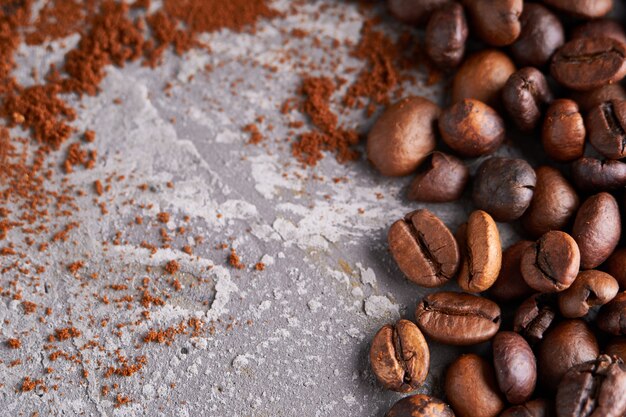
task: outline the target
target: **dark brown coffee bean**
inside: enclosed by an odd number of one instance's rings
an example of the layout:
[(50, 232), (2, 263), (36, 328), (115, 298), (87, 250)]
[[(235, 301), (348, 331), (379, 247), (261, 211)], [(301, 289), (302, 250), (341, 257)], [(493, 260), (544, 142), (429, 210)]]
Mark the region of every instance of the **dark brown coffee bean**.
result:
[(575, 39), (584, 37), (588, 38), (607, 37), (611, 38), (623, 43), (626, 43), (626, 34), (622, 26), (618, 21), (610, 19), (599, 19), (587, 22), (575, 28), (571, 34), (571, 39)]
[(495, 2), (490, 0), (463, 0), (464, 4), (467, 8), (472, 20), (473, 28), (478, 37), (487, 43), (494, 46), (504, 46), (513, 43), (518, 37), (521, 31), (520, 16), (522, 14), (523, 4), (523, 0), (503, 0)]
[(614, 360), (605, 354), (593, 361), (579, 365), (568, 371), (559, 385), (556, 397), (557, 417), (597, 416), (614, 417), (626, 415), (626, 366), (623, 362)]
[(510, 116), (521, 131), (529, 132), (535, 129), (541, 119), (544, 107), (552, 101), (552, 95), (544, 75), (538, 69), (531, 67), (526, 67), (519, 70), (510, 76), (502, 91), (502, 96), (504, 105)]
[(573, 92), (571, 98), (577, 102), (583, 112), (587, 112), (606, 101), (617, 100), (626, 100), (626, 92), (620, 84), (608, 84), (592, 90), (586, 91), (579, 91)]
[(505, 396), (508, 402), (512, 404), (520, 404), (528, 400), (534, 391), (537, 379), (536, 359), (531, 348), (523, 337), (516, 333), (507, 331), (498, 333), (492, 341), (494, 366), (497, 380), (500, 390)]
[(613, 8), (613, 0), (591, 0), (593, 1), (585, 0), (544, 0), (544, 2), (558, 10), (562, 11), (576, 17), (587, 19), (598, 18), (607, 14)]
[(603, 103), (590, 110), (586, 118), (586, 123), (589, 136), (589, 141), (596, 150), (607, 158), (614, 159), (620, 159), (626, 157), (626, 101), (622, 100), (611, 100)]
[(566, 290), (560, 293), (558, 297), (560, 311), (563, 316), (567, 318), (579, 318), (586, 315), (591, 307), (606, 304), (614, 298), (618, 292), (619, 286), (616, 280), (610, 275), (601, 271), (591, 270), (580, 272), (572, 285)]
[(619, 208), (615, 199), (612, 195), (603, 192), (590, 197), (579, 208), (572, 231), (572, 235), (578, 244), (580, 251), (582, 269), (591, 269), (595, 268), (605, 261), (612, 253), (618, 244), (621, 233), (621, 221)]
[(489, 290), (489, 294), (495, 299), (501, 302), (507, 302), (527, 297), (531, 295), (534, 291), (524, 280), (521, 274), (520, 265), (522, 255), (526, 248), (535, 244), (531, 241), (523, 240), (512, 245), (503, 252), (502, 259), (502, 265), (497, 279)]
[(526, 249), (522, 257), (520, 268), (523, 276), (528, 285), (540, 292), (559, 292), (568, 288), (574, 281), (579, 271), (580, 263), (580, 252), (578, 246), (573, 238), (565, 232), (557, 231), (550, 231), (540, 237), (534, 245)]
[(431, 155), (420, 167), (416, 176), (409, 187), (408, 198), (412, 200), (426, 202), (446, 202), (455, 201), (461, 198), (462, 194), (469, 179), (469, 170), (460, 159), (444, 153), (435, 151)]
[(417, 24), (426, 22), (433, 11), (445, 4), (449, 0), (387, 0), (388, 7), (392, 15), (401, 22), (412, 24)]
[(578, 38), (570, 41), (558, 50), (553, 57), (550, 70), (553, 77), (561, 84), (573, 90), (588, 90), (619, 81), (626, 75), (626, 45), (611, 38)]
[(521, 217), (531, 202), (536, 182), (535, 170), (524, 160), (495, 157), (486, 160), (479, 167), (474, 180), (474, 187), (472, 197), (476, 207), (483, 210), (492, 215), (496, 221), (509, 222)]
[(555, 295), (551, 294), (536, 294), (524, 301), (518, 308), (515, 314), (514, 321), (514, 331), (521, 334), (531, 345), (534, 345), (543, 339), (548, 330), (552, 325), (556, 317), (557, 308)]
[(415, 324), (407, 320), (400, 320), (394, 325), (385, 325), (374, 336), (370, 350), (370, 362), (374, 373), (381, 384), (387, 389), (399, 392), (409, 392), (415, 390), (423, 384), (427, 376), (430, 362), (430, 358), (428, 345), (421, 332)]
[(433, 12), (426, 27), (424, 43), (426, 52), (431, 61), (441, 68), (446, 70), (458, 66), (462, 60), (468, 35), (468, 29), (464, 11), (462, 6), (457, 3), (450, 3)]
[(616, 279), (619, 285), (621, 290), (626, 290), (626, 248), (619, 248), (613, 252), (613, 254), (606, 260), (606, 271), (612, 276)]
[(385, 417), (456, 417), (449, 405), (436, 398), (421, 394), (414, 395), (403, 398), (394, 404), (394, 405), (385, 415)]
[(574, 101), (567, 99), (559, 99), (552, 102), (548, 109), (543, 123), (542, 132), (542, 141), (545, 152), (551, 158), (557, 161), (564, 162), (575, 160), (583, 156), (586, 132), (583, 118), (579, 111), (578, 105)]
[(562, 322), (548, 332), (540, 346), (538, 356), (539, 380), (545, 389), (549, 391), (555, 390), (562, 377), (572, 367), (594, 359), (599, 355), (599, 346), (593, 333), (584, 321), (576, 319)]
[(626, 292), (621, 292), (607, 304), (601, 308), (596, 321), (599, 328), (608, 333), (615, 335), (626, 335)]
[(521, 23), (521, 32), (519, 37), (511, 46), (511, 52), (516, 62), (524, 66), (543, 67), (549, 60), (555, 51), (565, 43), (565, 36), (563, 27), (557, 16), (544, 6), (539, 4), (525, 2), (523, 12), (520, 19)]
[(526, 231), (535, 237), (539, 237), (551, 230), (563, 230), (569, 223), (575, 214), (580, 204), (580, 202), (575, 190), (561, 174), (557, 169), (547, 166), (543, 166), (536, 169), (536, 175), (537, 179), (532, 200), (528, 208), (525, 212), (522, 218), (522, 223)]
[(502, 412), (499, 417), (553, 417), (554, 415), (551, 404), (547, 401), (543, 399), (534, 399), (523, 404), (511, 407)]
[(457, 358), (448, 368), (445, 379), (445, 393), (454, 411), (458, 417), (496, 417), (504, 407), (504, 401), (497, 386), (493, 368), (489, 362), (475, 354), (464, 354)]
[(626, 186), (626, 163), (615, 160), (600, 160), (595, 158), (585, 157), (575, 161), (571, 166), (573, 181), (579, 189), (586, 192), (615, 190)]
[(367, 142), (367, 154), (370, 161), (383, 175), (394, 176), (401, 176), (411, 174), (435, 147), (435, 134), (436, 122), (440, 112), (440, 108), (430, 100), (420, 97), (409, 97), (398, 102), (387, 109), (378, 119), (370, 131)]
[(420, 329), (429, 337), (438, 342), (451, 345), (470, 345), (484, 342), (491, 339), (497, 332), (501, 324), (500, 309), (496, 303), (485, 298), (463, 293), (447, 292), (438, 292), (426, 296), (418, 305), (416, 311), (416, 321)]
[(481, 292), (490, 288), (497, 278), (501, 267), (502, 257), (502, 248), (498, 229), (492, 217), (484, 211), (476, 210), (470, 214), (467, 224), (460, 228), (457, 236), (461, 251), (462, 258), (458, 278), (458, 285), (467, 292)]
[(508, 79), (516, 70), (515, 66), (509, 57), (503, 53), (497, 50), (483, 50), (468, 57), (459, 68), (454, 76), (451, 97), (452, 103), (456, 103), (467, 98), (477, 100), (495, 107), (499, 103), (502, 89)]
[(604, 351), (607, 355), (618, 358), (623, 361), (626, 361), (626, 337), (615, 337), (608, 343)]
[(409, 280), (419, 285), (427, 287), (435, 287), (443, 285), (456, 275), (460, 261), (459, 248), (455, 238), (450, 231), (440, 219), (426, 209), (420, 209), (406, 215), (404, 219), (396, 221), (391, 227), (388, 234), (388, 241), (391, 253), (399, 267)]

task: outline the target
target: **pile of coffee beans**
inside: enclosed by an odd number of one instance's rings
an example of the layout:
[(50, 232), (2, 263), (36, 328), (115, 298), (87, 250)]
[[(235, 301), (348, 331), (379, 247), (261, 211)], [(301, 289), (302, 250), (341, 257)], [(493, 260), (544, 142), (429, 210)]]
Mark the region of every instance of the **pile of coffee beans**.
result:
[[(409, 200), (442, 204), (470, 195), (474, 208), (466, 222), (454, 232), (427, 208), (413, 211), (391, 225), (388, 234), (389, 249), (401, 272), (413, 283), (428, 288), (447, 287), (418, 300), (414, 317), (383, 326), (374, 336), (370, 351), (371, 368), (383, 388), (407, 394), (420, 388), (428, 376), (430, 358), (429, 341), (463, 347), (490, 342), (490, 355), (479, 356), (474, 349), (462, 354), (447, 367), (441, 400), (421, 393), (403, 398), (388, 411), (387, 417), (548, 417), (626, 417), (626, 255), (622, 236), (621, 211), (626, 210), (626, 135), (626, 92), (620, 83), (626, 75), (626, 33), (622, 24), (604, 17), (613, 9), (613, 0), (543, 0), (542, 4), (515, 0), (387, 0), (390, 11), (399, 21), (422, 28), (423, 50), (432, 64), (451, 76), (451, 89), (445, 109), (423, 97), (407, 97), (386, 109), (371, 129), (367, 143), (368, 160), (385, 176), (416, 175), (408, 189)], [(534, 141), (546, 154), (533, 156), (543, 164), (535, 167), (528, 160), (491, 156), (502, 144), (516, 136), (522, 154), (536, 155)], [(523, 239), (503, 250), (497, 222), (513, 222)], [(467, 167), (480, 164), (474, 174)]]

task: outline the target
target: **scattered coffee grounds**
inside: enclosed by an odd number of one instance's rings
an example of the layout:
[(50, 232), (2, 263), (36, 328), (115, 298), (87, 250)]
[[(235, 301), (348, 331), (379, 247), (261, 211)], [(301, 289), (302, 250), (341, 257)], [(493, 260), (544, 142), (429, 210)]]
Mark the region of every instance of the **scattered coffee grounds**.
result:
[(20, 340), (16, 338), (9, 338), (6, 343), (9, 348), (13, 349), (17, 349), (21, 348), (22, 344)]

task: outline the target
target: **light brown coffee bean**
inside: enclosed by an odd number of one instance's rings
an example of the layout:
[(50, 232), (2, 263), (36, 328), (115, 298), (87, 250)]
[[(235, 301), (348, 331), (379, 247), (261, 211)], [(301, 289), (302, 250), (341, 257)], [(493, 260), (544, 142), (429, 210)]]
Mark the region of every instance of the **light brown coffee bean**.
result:
[(422, 394), (417, 394), (402, 399), (395, 403), (393, 407), (385, 414), (385, 417), (456, 417), (449, 405), (436, 398)]
[(548, 156), (554, 160), (561, 162), (573, 161), (583, 156), (585, 143), (586, 131), (583, 118), (579, 111), (578, 105), (574, 101), (567, 99), (557, 99), (551, 103), (546, 113), (542, 129), (542, 142), (544, 150)]
[(494, 367), (496, 372), (497, 381), (501, 391), (505, 396), (508, 402), (512, 404), (520, 404), (528, 400), (533, 393), (535, 389), (537, 378), (536, 360), (533, 352), (531, 348), (524, 338), (515, 332), (506, 331), (497, 333), (492, 342)]
[(495, 49), (479, 51), (468, 57), (459, 68), (454, 77), (453, 81), (451, 102), (455, 103), (468, 98), (477, 100), (492, 106), (497, 106), (500, 101), (501, 91), (508, 79), (516, 70), (515, 66), (509, 57), (505, 54)]
[(599, 18), (609, 13), (613, 6), (613, 0), (544, 0), (544, 3), (556, 9), (576, 17), (587, 19)]
[(409, 187), (408, 198), (412, 200), (426, 202), (446, 202), (455, 201), (461, 198), (462, 194), (469, 179), (469, 170), (461, 160), (451, 155), (435, 151), (431, 155), (419, 168), (416, 176)]
[(578, 318), (586, 315), (591, 307), (595, 306), (604, 305), (613, 299), (619, 291), (619, 286), (616, 280), (610, 275), (601, 271), (591, 270), (580, 272), (572, 285), (566, 290), (560, 293), (558, 297), (559, 307), (562, 315), (567, 318)]
[(502, 0), (495, 2), (491, 0), (463, 0), (464, 4), (467, 8), (472, 20), (473, 28), (478, 37), (487, 43), (494, 46), (504, 46), (509, 45), (517, 39), (521, 31), (520, 15), (522, 14), (523, 4), (523, 0)]

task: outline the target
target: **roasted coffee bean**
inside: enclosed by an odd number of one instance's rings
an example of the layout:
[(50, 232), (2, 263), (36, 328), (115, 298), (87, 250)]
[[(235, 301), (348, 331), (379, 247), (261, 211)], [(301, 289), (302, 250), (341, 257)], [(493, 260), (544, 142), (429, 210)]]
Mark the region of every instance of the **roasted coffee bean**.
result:
[(552, 101), (552, 95), (544, 75), (538, 69), (531, 67), (526, 67), (519, 70), (510, 76), (502, 91), (502, 96), (504, 105), (510, 116), (521, 131), (529, 132), (535, 129), (541, 119), (544, 107)]
[(572, 94), (571, 98), (577, 102), (583, 112), (587, 112), (606, 101), (617, 100), (626, 100), (626, 92), (620, 84), (608, 84), (595, 89), (587, 91), (577, 91)]
[(528, 66), (543, 67), (549, 60), (555, 51), (565, 43), (565, 36), (563, 27), (558, 17), (547, 8), (540, 4), (531, 3), (525, 2), (523, 12), (520, 19), (521, 23), (521, 33), (517, 40), (511, 45), (510, 50), (516, 62), (524, 66)]
[(559, 231), (550, 231), (541, 236), (534, 245), (526, 249), (522, 257), (520, 268), (523, 276), (528, 285), (540, 292), (559, 292), (568, 288), (574, 281), (579, 271), (580, 263), (580, 251), (575, 241), (569, 234)]
[(421, 386), (427, 377), (430, 361), (429, 349), (427, 343), (418, 327), (410, 321), (401, 319), (394, 325), (385, 325), (374, 336), (370, 350), (370, 361), (372, 369), (379, 382), (387, 389), (399, 392), (410, 392)]
[(620, 159), (626, 157), (626, 101), (622, 100), (611, 100), (600, 104), (594, 108), (590, 110), (586, 118), (586, 124), (589, 135), (589, 141), (596, 150), (607, 158), (614, 159)]
[(570, 41), (558, 50), (553, 57), (550, 69), (552, 76), (561, 84), (573, 90), (589, 90), (603, 85), (620, 81), (626, 74), (626, 45), (611, 38), (578, 38)]
[(476, 53), (468, 57), (459, 68), (454, 76), (451, 97), (452, 103), (457, 103), (466, 98), (478, 100), (491, 106), (495, 106), (499, 104), (502, 89), (508, 79), (516, 70), (515, 66), (509, 57), (503, 53), (497, 50), (485, 50)]
[(385, 417), (455, 417), (455, 416), (450, 406), (438, 399), (424, 394), (417, 394), (403, 398), (394, 404), (394, 405), (385, 415)]
[(539, 381), (547, 391), (554, 391), (563, 376), (572, 367), (594, 359), (599, 355), (599, 346), (593, 333), (584, 321), (576, 319), (562, 322), (549, 331), (540, 345), (538, 355)]
[(490, 296), (501, 302), (507, 302), (530, 296), (534, 291), (524, 280), (521, 274), (520, 265), (522, 255), (526, 248), (535, 244), (531, 241), (523, 240), (512, 245), (503, 252), (502, 259), (502, 265), (497, 279), (489, 290)]
[(483, 210), (492, 215), (496, 221), (509, 222), (521, 217), (531, 202), (536, 182), (535, 170), (524, 160), (494, 157), (483, 162), (478, 169), (475, 177), (472, 198), (476, 207)]
[(502, 412), (499, 417), (552, 417), (554, 414), (550, 403), (543, 399), (534, 399), (523, 404), (511, 407)]
[(623, 361), (626, 361), (626, 337), (615, 337), (608, 343), (604, 351), (607, 355), (618, 358)]
[(548, 330), (552, 325), (556, 317), (557, 308), (556, 303), (556, 297), (552, 294), (535, 294), (523, 302), (518, 308), (515, 314), (514, 321), (514, 331), (521, 334), (530, 344), (534, 345), (543, 339)]
[(522, 217), (522, 223), (526, 231), (535, 237), (538, 237), (552, 230), (563, 230), (569, 223), (575, 214), (580, 204), (580, 202), (575, 190), (561, 174), (557, 169), (547, 166), (541, 166), (535, 170), (537, 179), (532, 199), (528, 208)]
[(426, 202), (448, 202), (460, 199), (469, 179), (469, 170), (461, 160), (451, 155), (435, 151), (430, 156), (420, 167), (416, 176), (409, 187), (408, 198), (412, 200)]
[(493, 152), (500, 146), (504, 139), (505, 133), (504, 121), (493, 108), (477, 100), (471, 99), (465, 99), (444, 110), (439, 119), (439, 129), (445, 143), (456, 152), (465, 157), (475, 157)]
[(603, 192), (590, 197), (581, 205), (576, 216), (572, 231), (572, 235), (578, 244), (580, 251), (582, 269), (591, 269), (595, 268), (605, 261), (612, 253), (618, 244), (621, 233), (621, 221), (619, 208), (613, 195)]
[(472, 20), (473, 28), (478, 37), (487, 43), (494, 46), (504, 46), (513, 43), (518, 37), (521, 30), (520, 17), (523, 7), (523, 0), (503, 0), (495, 2), (491, 0), (462, 0), (467, 8)]
[(557, 417), (604, 416), (618, 417), (626, 414), (626, 366), (623, 362), (615, 360), (606, 355), (602, 355), (595, 360), (577, 366), (568, 371), (559, 385), (556, 397)]
[(537, 378), (536, 360), (532, 349), (523, 337), (516, 333), (507, 331), (496, 334), (492, 342), (494, 366), (497, 380), (500, 390), (505, 396), (508, 402), (512, 404), (520, 404), (528, 400), (533, 393), (535, 389)]
[(457, 358), (448, 368), (445, 379), (445, 393), (454, 411), (458, 417), (496, 417), (504, 407), (504, 401), (497, 386), (493, 368), (488, 361), (474, 354), (464, 354)]
[(543, 123), (542, 132), (542, 141), (544, 150), (549, 157), (557, 161), (564, 162), (575, 160), (583, 156), (584, 150), (586, 131), (583, 118), (579, 111), (578, 105), (574, 101), (567, 99), (559, 99), (552, 102), (548, 109)]
[(378, 119), (369, 132), (367, 143), (367, 154), (370, 161), (383, 175), (394, 176), (401, 176), (411, 174), (435, 147), (435, 134), (436, 122), (440, 112), (440, 108), (430, 100), (420, 97), (408, 97), (389, 107)]
[(427, 21), (430, 16), (436, 9), (445, 4), (449, 0), (387, 0), (388, 7), (392, 15), (401, 22), (412, 24), (419, 24)]
[(571, 39), (575, 39), (584, 37), (588, 38), (601, 37), (608, 37), (623, 43), (626, 43), (626, 34), (622, 26), (618, 21), (610, 19), (599, 19), (587, 22), (575, 28), (571, 34)]
[(620, 248), (615, 250), (611, 256), (607, 259), (606, 264), (606, 271), (612, 276), (616, 279), (619, 285), (621, 290), (626, 290), (626, 248)]
[(426, 296), (418, 305), (416, 311), (416, 321), (420, 329), (429, 337), (438, 342), (451, 345), (470, 345), (484, 342), (491, 339), (497, 332), (501, 324), (500, 309), (496, 303), (485, 298), (463, 293), (447, 292), (438, 292)]
[(426, 209), (420, 209), (406, 215), (404, 219), (396, 221), (391, 227), (388, 234), (388, 241), (391, 253), (399, 267), (409, 280), (419, 285), (427, 287), (435, 287), (443, 285), (454, 277), (459, 267), (460, 259), (459, 248), (455, 238), (450, 231), (440, 219)]
[(458, 278), (458, 285), (467, 292), (481, 292), (490, 288), (498, 277), (502, 261), (502, 250), (499, 232), (496, 224), (491, 216), (482, 210), (476, 210), (470, 214), (468, 221), (457, 233), (457, 237), (460, 247), (462, 258)]
[(601, 308), (596, 321), (599, 328), (608, 333), (615, 335), (626, 335), (626, 292), (621, 292), (612, 300)]
[(587, 19), (599, 18), (607, 14), (613, 8), (613, 0), (591, 0), (593, 1), (585, 0), (544, 0), (544, 2), (558, 10), (562, 11), (576, 17)]
[(432, 13), (426, 28), (424, 41), (426, 52), (431, 61), (441, 68), (445, 70), (458, 66), (462, 60), (468, 35), (468, 29), (464, 11), (462, 6), (457, 3), (450, 3), (444, 6)]
[(616, 280), (610, 275), (601, 271), (591, 270), (580, 272), (572, 285), (566, 290), (560, 293), (558, 297), (560, 311), (563, 316), (567, 318), (578, 318), (586, 315), (591, 307), (606, 304), (614, 298), (619, 290), (619, 286)]
[(609, 191), (618, 189), (626, 186), (626, 163), (615, 160), (600, 160), (595, 158), (585, 157), (577, 160), (571, 165), (571, 169), (573, 180), (577, 187), (581, 190), (586, 192), (599, 191)]

